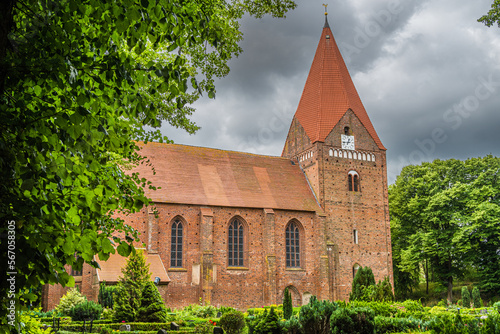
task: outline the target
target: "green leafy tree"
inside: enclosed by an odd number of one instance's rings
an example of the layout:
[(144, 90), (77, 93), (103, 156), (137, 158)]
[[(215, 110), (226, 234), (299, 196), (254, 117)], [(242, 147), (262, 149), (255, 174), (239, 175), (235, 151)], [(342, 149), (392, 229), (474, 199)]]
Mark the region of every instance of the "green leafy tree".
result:
[(389, 201), (391, 216), (401, 238), (394, 240), (398, 252), (394, 254), (398, 269), (404, 272), (413, 273), (423, 264), (430, 266), (437, 280), (448, 288), (448, 300), (452, 301), (452, 291), (454, 279), (461, 278), (468, 267), (472, 267), (479, 273), (482, 288), (493, 292), (500, 287), (500, 259), (498, 255), (500, 248), (500, 226), (499, 222), (500, 204), (500, 184), (498, 177), (500, 170), (500, 159), (492, 156), (481, 158), (474, 158), (462, 161), (452, 159), (444, 161), (438, 160), (417, 166), (408, 166), (404, 168), (394, 184), (389, 188)]
[(68, 290), (66, 294), (61, 297), (58, 304), (55, 309), (56, 312), (63, 315), (70, 315), (70, 310), (75, 306), (86, 301), (86, 299), (76, 288), (72, 288)]
[(462, 303), (465, 308), (470, 308), (471, 304), (471, 300), (469, 291), (467, 287), (465, 286), (463, 286), (461, 290), (461, 293)]
[(145, 286), (142, 292), (141, 301), (141, 305), (138, 311), (137, 317), (137, 321), (144, 322), (166, 322), (167, 318), (167, 311), (163, 301), (157, 287), (152, 281), (148, 281)]
[(496, 23), (500, 28), (500, 0), (494, 0), (494, 2), (492, 3), (490, 11), (485, 15), (481, 17), (478, 21), (483, 23), (487, 26), (490, 27)]
[[(0, 2), (0, 217), (3, 222), (13, 222), (16, 228), (16, 284), (24, 299), (34, 299), (35, 295), (26, 292), (43, 284), (74, 285), (74, 280), (63, 268), (67, 264), (79, 271), (85, 262), (97, 267), (94, 256), (104, 260), (116, 252), (127, 257), (138, 234), (113, 214), (135, 212), (150, 202), (144, 193), (147, 181), (132, 173), (124, 173), (125, 167), (143, 162), (136, 141), (166, 140), (159, 132), (161, 124), (166, 122), (192, 133), (198, 128), (188, 119), (193, 110), (189, 105), (203, 94), (211, 98), (215, 96), (214, 78), (226, 76), (229, 70), (227, 62), (242, 51), (238, 44), (242, 38), (239, 21), (245, 13), (259, 17), (269, 14), (279, 18), (296, 6), (292, 0), (193, 0), (181, 1), (147, 0), (106, 1), (100, 0), (5, 0)], [(6, 327), (7, 283), (4, 270), (0, 285), (0, 326)], [(0, 234), (7, 235), (7, 224), (0, 224)], [(7, 239), (0, 239), (4, 247)]]
[(481, 299), (480, 294), (479, 288), (475, 286), (472, 291), (472, 300), (474, 308), (478, 308), (482, 307)]
[[(374, 275), (370, 267), (360, 267), (356, 273), (352, 283), (352, 288), (349, 299), (352, 301), (355, 300), (359, 300), (366, 299), (366, 294), (365, 290), (371, 287), (374, 288), (375, 284), (375, 280)], [(365, 298), (362, 297), (365, 296)]]
[(116, 300), (114, 306), (115, 313), (114, 318), (118, 321), (132, 321), (136, 319), (141, 303), (142, 292), (147, 283), (151, 280), (151, 275), (149, 269), (149, 265), (146, 261), (146, 258), (142, 250), (138, 249), (138, 250), (133, 251), (127, 261), (125, 268), (122, 268), (122, 274), (117, 285)]
[(289, 287), (285, 288), (283, 300), (283, 313), (284, 319), (285, 319), (289, 320), (293, 313), (293, 307), (291, 295), (288, 288)]

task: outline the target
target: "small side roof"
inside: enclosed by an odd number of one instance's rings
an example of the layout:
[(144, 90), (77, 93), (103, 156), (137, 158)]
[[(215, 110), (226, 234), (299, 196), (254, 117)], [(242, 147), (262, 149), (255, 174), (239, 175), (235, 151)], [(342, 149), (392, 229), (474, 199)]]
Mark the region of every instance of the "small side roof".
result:
[[(111, 254), (108, 260), (102, 261), (96, 256), (93, 258), (98, 262), (101, 269), (97, 269), (97, 273), (98, 281), (101, 282), (105, 281), (113, 284), (118, 282), (119, 277), (123, 276), (121, 270), (121, 269), (126, 267), (127, 258), (120, 255), (116, 252), (115, 254)], [(160, 277), (160, 284), (169, 284), (170, 279), (161, 259), (159, 254), (149, 254), (145, 251), (146, 262), (150, 264), (151, 279), (154, 280), (155, 277)]]
[(266, 208), (301, 211), (322, 211), (316, 200), (304, 174), (298, 165), (287, 158), (275, 157), (223, 150), (172, 144), (151, 143), (137, 143), (142, 148), (138, 153), (148, 158), (156, 173), (152, 173), (151, 166), (143, 164), (133, 170), (162, 189), (154, 191), (146, 189), (146, 194), (156, 202), (163, 203), (192, 204), (196, 205), (257, 208)]

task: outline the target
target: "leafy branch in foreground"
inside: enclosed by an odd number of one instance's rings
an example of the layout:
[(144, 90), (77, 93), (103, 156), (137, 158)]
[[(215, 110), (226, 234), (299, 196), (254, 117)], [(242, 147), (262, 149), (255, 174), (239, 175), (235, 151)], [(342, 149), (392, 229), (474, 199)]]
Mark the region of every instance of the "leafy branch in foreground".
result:
[[(123, 222), (123, 216), (140, 210), (149, 203), (143, 188), (151, 185), (139, 175), (124, 171), (123, 165), (147, 163), (139, 154), (136, 141), (167, 140), (158, 130), (164, 121), (193, 133), (198, 128), (188, 119), (193, 110), (189, 105), (205, 92), (210, 98), (215, 96), (214, 78), (228, 74), (227, 61), (242, 51), (238, 45), (242, 37), (238, 21), (246, 12), (259, 17), (265, 14), (281, 17), (296, 5), (290, 0), (190, 0), (186, 1), (144, 0), (105, 1), (101, 0), (5, 0), (0, 3), (0, 217), (0, 235), (7, 235), (7, 221), (15, 221), (16, 231), (15, 262), (10, 270), (17, 271), (16, 290), (25, 303), (36, 298), (28, 290), (50, 282), (67, 286), (73, 285), (73, 278), (65, 272), (65, 264), (80, 270), (84, 262), (97, 266), (94, 255), (104, 260), (117, 251), (126, 257), (132, 250), (132, 242), (138, 239), (138, 233)], [(0, 324), (7, 328), (7, 281), (3, 270), (0, 285)], [(7, 238), (1, 238), (2, 254), (6, 254)]]

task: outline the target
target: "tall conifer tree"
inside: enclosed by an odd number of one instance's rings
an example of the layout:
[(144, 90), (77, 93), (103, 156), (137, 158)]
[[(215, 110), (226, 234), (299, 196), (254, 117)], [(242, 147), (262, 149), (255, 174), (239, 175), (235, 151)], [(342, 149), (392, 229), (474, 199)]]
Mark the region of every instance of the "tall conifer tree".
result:
[[(142, 291), (149, 280), (151, 276), (149, 269), (150, 265), (146, 262), (146, 258), (142, 250), (136, 250), (136, 252), (131, 254), (127, 261), (126, 267), (121, 269), (124, 276), (120, 277), (117, 287), (117, 299), (115, 303), (115, 320), (122, 321), (122, 320), (131, 321), (135, 319), (141, 304)], [(118, 315), (124, 317), (123, 312), (134, 314), (126, 317), (128, 319), (118, 319)]]

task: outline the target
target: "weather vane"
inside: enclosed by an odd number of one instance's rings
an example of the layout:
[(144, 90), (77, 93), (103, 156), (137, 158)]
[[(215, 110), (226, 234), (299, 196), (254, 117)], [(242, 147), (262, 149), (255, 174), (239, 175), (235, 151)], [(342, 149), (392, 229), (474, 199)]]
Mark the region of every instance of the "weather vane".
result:
[(329, 14), (327, 12), (327, 8), (328, 4), (323, 4), (323, 5), (325, 8), (325, 15)]

